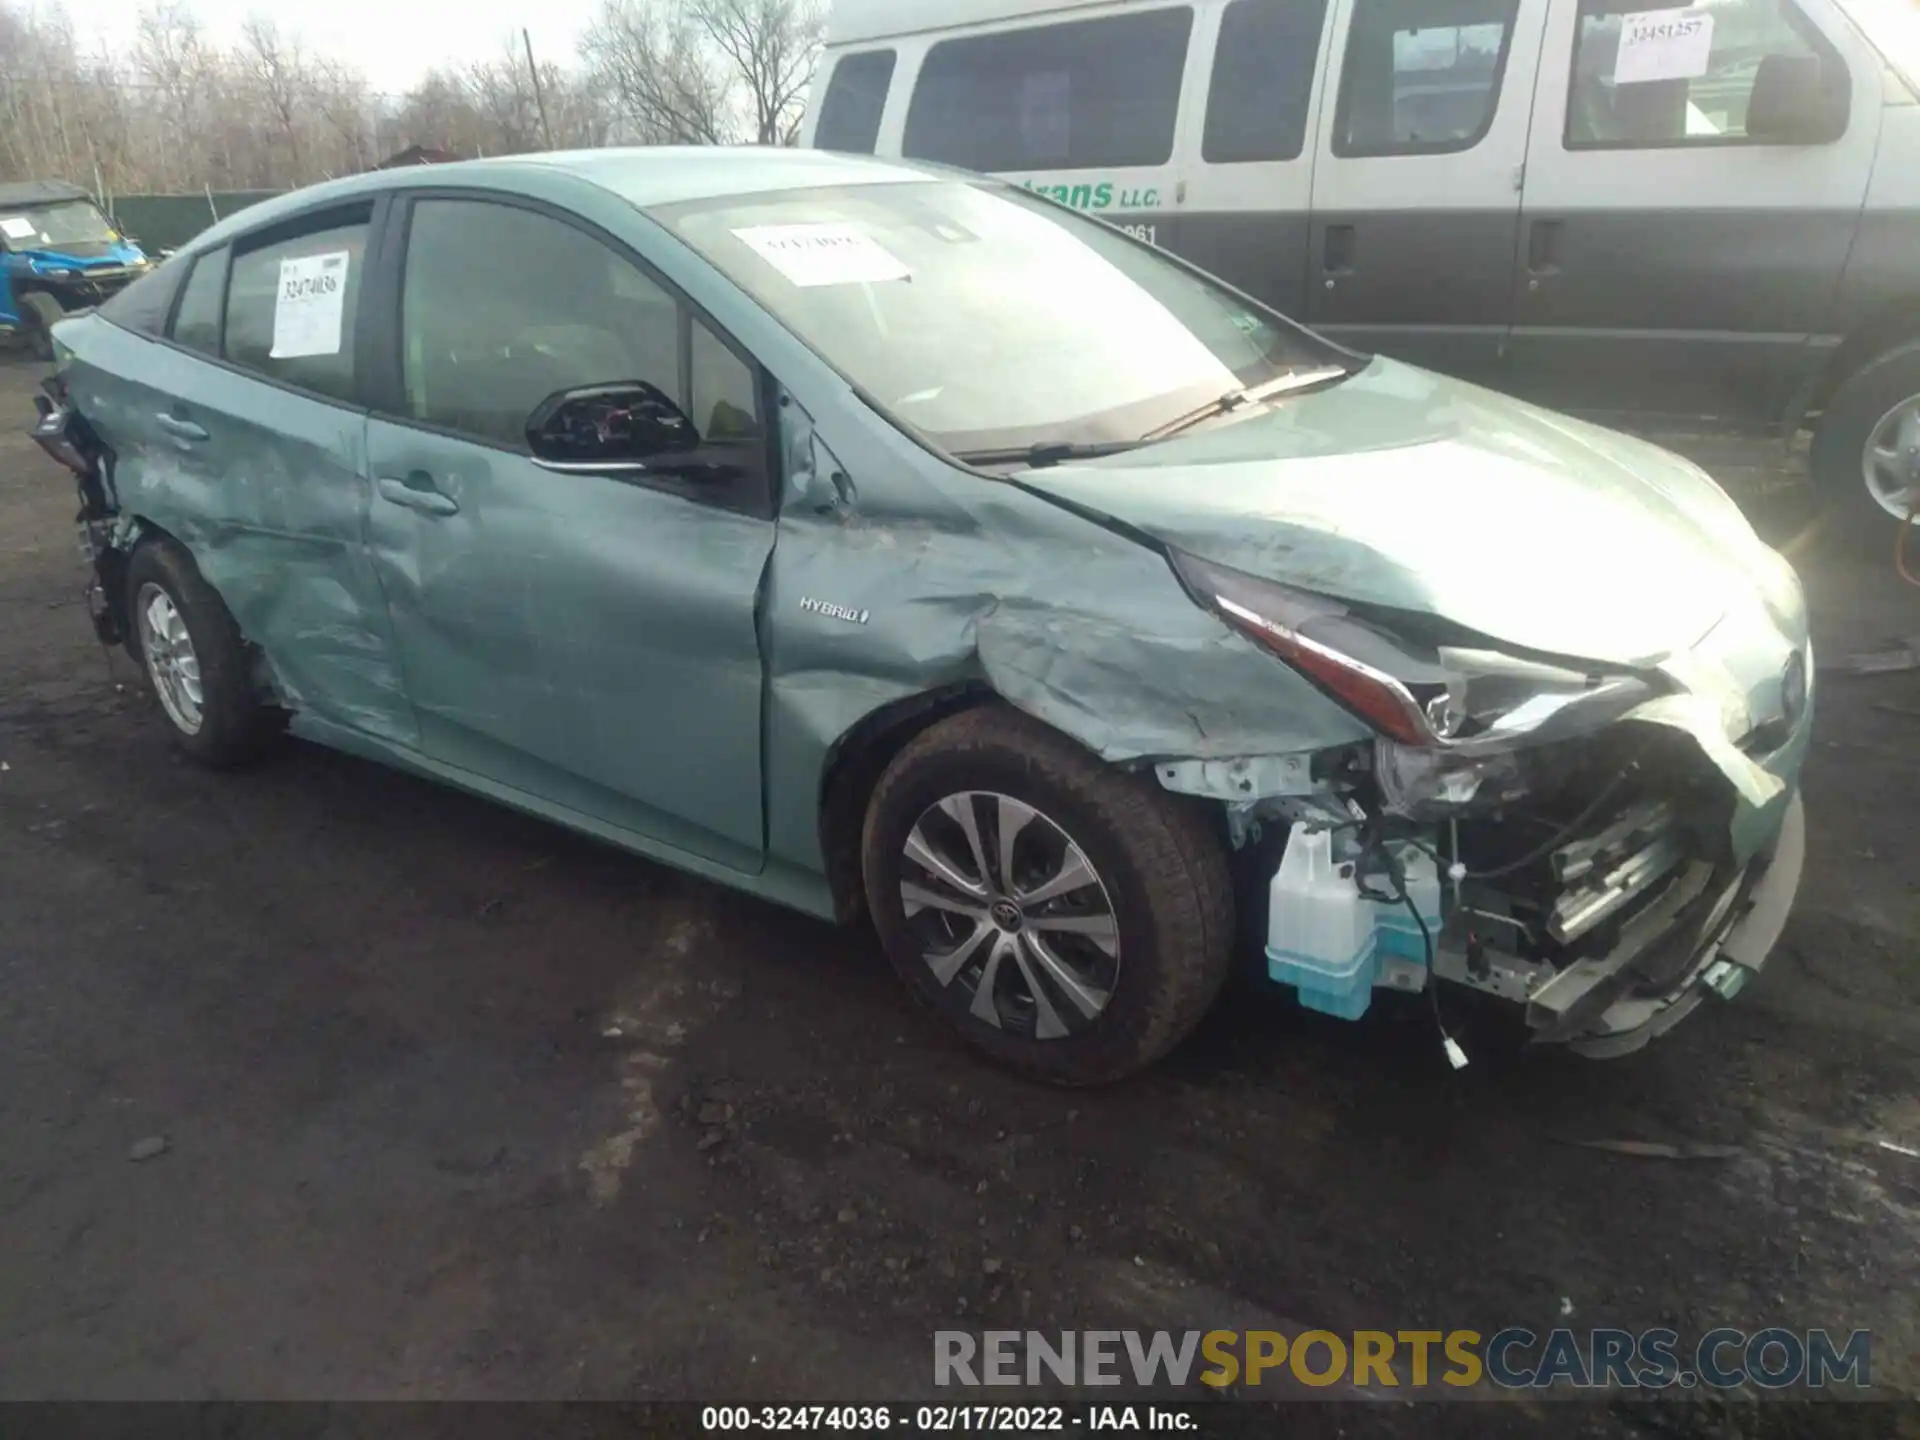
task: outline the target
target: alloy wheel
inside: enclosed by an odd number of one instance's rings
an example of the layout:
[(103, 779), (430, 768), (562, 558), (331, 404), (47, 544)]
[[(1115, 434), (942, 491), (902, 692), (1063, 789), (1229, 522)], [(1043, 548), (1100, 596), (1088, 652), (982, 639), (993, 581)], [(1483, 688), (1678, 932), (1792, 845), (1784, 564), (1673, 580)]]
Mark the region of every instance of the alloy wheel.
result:
[(156, 692), (168, 717), (186, 735), (197, 735), (202, 727), (204, 700), (200, 664), (184, 619), (171, 596), (159, 584), (149, 583), (141, 588), (136, 604), (143, 658)]
[(1909, 397), (1889, 411), (1872, 430), (1863, 457), (1864, 478), (1870, 495), (1880, 507), (1899, 520), (1906, 521), (1920, 499), (1920, 396)]
[(949, 795), (924, 811), (905, 839), (900, 893), (905, 913), (935, 981), (957, 1007), (995, 1028), (1044, 1042), (1085, 1033), (1107, 1009), (1118, 981), (1121, 956), (1118, 919), (1108, 888), (1082, 849), (1059, 823), (1029, 804), (998, 792), (972, 791)]

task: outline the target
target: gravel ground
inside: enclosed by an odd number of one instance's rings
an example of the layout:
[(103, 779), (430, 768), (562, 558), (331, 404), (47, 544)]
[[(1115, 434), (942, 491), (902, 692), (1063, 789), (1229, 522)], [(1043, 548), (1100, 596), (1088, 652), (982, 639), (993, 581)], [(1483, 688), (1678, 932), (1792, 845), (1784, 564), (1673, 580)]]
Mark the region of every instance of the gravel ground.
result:
[[(1920, 675), (1826, 676), (1808, 785), (1811, 861), (1797, 913), (1763, 982), (1627, 1061), (1487, 1056), (1451, 1075), (1418, 1006), (1346, 1026), (1260, 995), (1223, 1008), (1170, 1064), (1120, 1090), (1068, 1096), (1018, 1083), (976, 1063), (909, 1002), (866, 933), (835, 931), (372, 765), (300, 745), (248, 774), (212, 777), (176, 760), (125, 656), (103, 656), (80, 608), (70, 489), (22, 436), (33, 371), (0, 361), (0, 1398), (877, 1399), (927, 1395), (934, 1328), (1498, 1328), (1508, 1325), (1871, 1327), (1882, 1391), (1920, 1394), (1920, 1157), (1920, 1066), (1920, 907), (1909, 844), (1920, 772)], [(1882, 565), (1805, 561), (1825, 660), (1920, 631), (1920, 599)], [(1805, 515), (1800, 458), (1750, 441), (1678, 435), (1782, 539)], [(1594, 1139), (1714, 1143), (1737, 1151), (1711, 1162), (1641, 1158), (1563, 1143)], [(1656, 1421), (1644, 1406), (1556, 1410), (1563, 1433), (1636, 1434)], [(1431, 1434), (1431, 1413), (1375, 1405), (1373, 1426)], [(1353, 1424), (1353, 1406), (1325, 1406), (1317, 1429)]]

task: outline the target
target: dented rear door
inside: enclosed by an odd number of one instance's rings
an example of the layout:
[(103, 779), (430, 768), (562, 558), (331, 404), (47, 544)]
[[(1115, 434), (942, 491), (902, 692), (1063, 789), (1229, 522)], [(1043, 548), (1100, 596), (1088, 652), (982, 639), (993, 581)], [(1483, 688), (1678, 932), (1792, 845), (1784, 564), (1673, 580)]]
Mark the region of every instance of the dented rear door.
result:
[[(366, 201), (289, 220), (235, 241), (198, 258), (173, 331), (163, 342), (135, 336), (96, 317), (68, 326), (76, 356), (72, 380), (81, 408), (118, 457), (114, 478), (123, 517), (169, 534), (186, 547), (233, 614), (242, 632), (265, 656), (277, 694), (291, 711), (403, 746), (416, 741), (384, 598), (362, 543), (368, 505), (365, 463), (366, 420), (355, 353), (372, 204)], [(321, 273), (322, 265), (333, 286), (317, 306), (280, 299), (289, 279)]]

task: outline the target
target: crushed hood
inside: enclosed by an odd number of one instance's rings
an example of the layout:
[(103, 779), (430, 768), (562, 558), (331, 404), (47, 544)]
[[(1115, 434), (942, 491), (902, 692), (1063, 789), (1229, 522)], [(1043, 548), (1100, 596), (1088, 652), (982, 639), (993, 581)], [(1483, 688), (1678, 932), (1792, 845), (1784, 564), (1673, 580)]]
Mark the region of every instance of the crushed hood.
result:
[(1337, 598), (1442, 617), (1514, 647), (1649, 669), (1696, 646), (1729, 616), (1762, 602), (1784, 634), (1803, 621), (1791, 568), (1758, 540), (1737, 507), (1697, 466), (1650, 444), (1411, 367), (1377, 359), (1363, 373), (1329, 389), (1283, 400), (1253, 416), (1108, 459), (1041, 470), (1022, 477), (1024, 485), (1111, 517), (1206, 560)]

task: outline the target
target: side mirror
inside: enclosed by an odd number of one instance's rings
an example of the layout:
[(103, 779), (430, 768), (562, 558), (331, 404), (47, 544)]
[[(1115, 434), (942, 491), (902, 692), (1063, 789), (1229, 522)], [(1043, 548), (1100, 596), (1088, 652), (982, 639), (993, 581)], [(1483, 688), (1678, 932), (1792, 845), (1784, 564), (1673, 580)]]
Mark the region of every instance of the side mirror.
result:
[(1747, 109), (1746, 132), (1750, 140), (1781, 144), (1821, 144), (1836, 141), (1845, 133), (1848, 117), (1848, 90), (1843, 73), (1836, 77), (1827, 61), (1818, 56), (1769, 55), (1760, 60)]
[(559, 392), (542, 403), (527, 422), (526, 436), (533, 459), (543, 467), (560, 472), (597, 474), (645, 472), (657, 461), (670, 461), (699, 449), (702, 440), (696, 428), (676, 403), (654, 385), (639, 381), (625, 381)]

